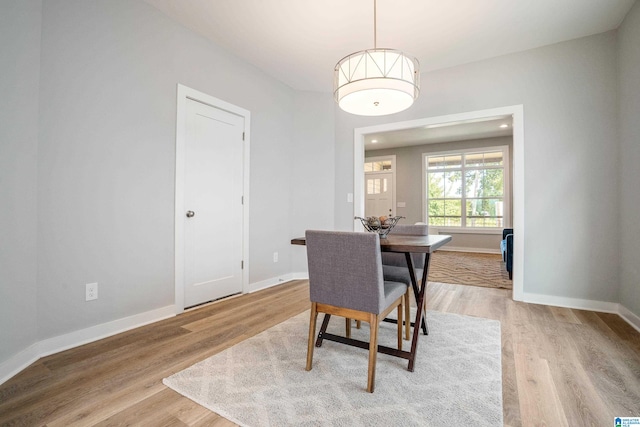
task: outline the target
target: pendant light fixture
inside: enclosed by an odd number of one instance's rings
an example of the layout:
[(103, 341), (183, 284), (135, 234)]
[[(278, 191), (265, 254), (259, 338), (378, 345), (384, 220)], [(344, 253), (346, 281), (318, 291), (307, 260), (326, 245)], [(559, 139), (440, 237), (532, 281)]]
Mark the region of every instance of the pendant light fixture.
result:
[(410, 107), (419, 94), (419, 64), (416, 58), (410, 56), (399, 50), (377, 47), (377, 6), (374, 0), (374, 48), (353, 53), (340, 60), (336, 65), (334, 71), (334, 97), (340, 108), (345, 111), (353, 114), (367, 116), (380, 116), (400, 112)]

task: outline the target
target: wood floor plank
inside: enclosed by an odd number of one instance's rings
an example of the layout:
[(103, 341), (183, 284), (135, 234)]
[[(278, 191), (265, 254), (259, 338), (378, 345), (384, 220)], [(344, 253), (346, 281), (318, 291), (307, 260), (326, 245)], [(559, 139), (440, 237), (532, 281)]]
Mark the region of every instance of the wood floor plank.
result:
[[(307, 281), (296, 281), (258, 292), (212, 303), (169, 319), (41, 359), (0, 387), (0, 425), (32, 426), (37, 425), (63, 426), (122, 425), (227, 426), (234, 424), (165, 387), (162, 379), (310, 308)], [(502, 323), (503, 413), (505, 426), (554, 425), (608, 425), (614, 416), (640, 414), (640, 334), (616, 315), (513, 302), (509, 290), (430, 283), (427, 292), (428, 309), (495, 319)]]
[[(234, 308), (234, 313), (237, 313), (237, 317), (240, 318), (252, 316), (263, 316), (266, 309), (262, 304), (257, 304), (253, 301), (249, 299), (242, 299), (237, 301), (237, 303)], [(218, 323), (225, 318), (229, 318), (229, 313), (221, 310), (219, 312), (198, 320), (189, 323), (182, 326), (184, 328), (192, 332), (202, 331)], [(305, 293), (299, 289), (292, 288), (292, 289), (283, 290), (281, 294), (274, 297), (272, 303), (273, 304), (278, 305), (280, 300), (290, 298), (296, 298), (303, 295)]]
[[(176, 391), (171, 390), (172, 393), (167, 394), (167, 401), (171, 406), (167, 407), (168, 412), (187, 425), (191, 426), (203, 421), (206, 420), (212, 421), (214, 419), (211, 418), (212, 412), (206, 408), (196, 403), (185, 397), (182, 396), (178, 399), (175, 398)], [(218, 419), (228, 423), (228, 421), (215, 413), (215, 419)]]
[(516, 373), (517, 375), (514, 353), (514, 345), (512, 331), (508, 328), (502, 328), (502, 383), (503, 405), (503, 416), (505, 425), (513, 426), (522, 425), (521, 418), (520, 407)]
[(534, 349), (535, 345), (527, 340), (516, 341), (514, 352), (516, 371), (516, 379), (520, 401), (521, 414), (524, 426), (533, 425), (564, 426), (569, 426), (556, 388), (546, 359), (540, 358)]
[(180, 419), (180, 414), (183, 414), (195, 404), (191, 405), (184, 399), (175, 399), (175, 392), (166, 388), (128, 407), (108, 418), (94, 425), (98, 426), (129, 425), (136, 420), (144, 419), (148, 425), (179, 425), (185, 426), (189, 425)]
[(195, 423), (192, 427), (233, 427), (238, 425), (221, 417), (211, 412), (209, 416)]
[(47, 382), (51, 375), (51, 371), (42, 363), (42, 358), (32, 364), (12, 378), (0, 387), (0, 403), (20, 398), (25, 393), (32, 389), (36, 388), (41, 384)]
[(570, 425), (593, 426), (607, 425), (613, 417), (605, 403), (595, 388), (585, 367), (579, 363), (579, 349), (580, 343), (574, 339), (576, 335), (580, 335), (579, 330), (586, 328), (582, 324), (561, 324), (559, 325), (541, 325), (540, 330), (545, 339), (540, 341), (542, 345), (546, 347), (546, 353), (550, 362), (550, 368), (557, 387), (562, 398), (561, 402)]
[(572, 309), (561, 307), (550, 307), (549, 309), (556, 321), (561, 322), (569, 323), (580, 324), (580, 320), (577, 318)]
[(159, 381), (155, 381), (150, 385), (139, 385), (131, 386), (115, 391), (107, 393), (97, 393), (90, 397), (82, 397), (82, 404), (75, 408), (71, 407), (67, 407), (63, 414), (59, 417), (47, 422), (48, 427), (83, 426), (94, 425), (115, 415), (132, 405), (134, 405), (166, 389), (166, 387)]
[(623, 342), (615, 338), (615, 334), (602, 319), (595, 313), (584, 311), (580, 313), (583, 323), (588, 323), (590, 327), (572, 331), (572, 337), (576, 342), (579, 362), (584, 366), (595, 388), (606, 402), (608, 407), (612, 408), (611, 416), (619, 416), (619, 414), (633, 414), (640, 413), (640, 358)]

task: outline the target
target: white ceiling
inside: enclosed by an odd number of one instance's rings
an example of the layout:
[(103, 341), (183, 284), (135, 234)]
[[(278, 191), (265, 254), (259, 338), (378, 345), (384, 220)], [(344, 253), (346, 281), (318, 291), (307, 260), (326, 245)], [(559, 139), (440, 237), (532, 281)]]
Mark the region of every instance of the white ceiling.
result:
[[(616, 29), (635, 0), (378, 0), (378, 46), (403, 50), (418, 57), (422, 72), (449, 67)], [(173, 19), (202, 35), (297, 90), (332, 92), (333, 69), (338, 60), (351, 53), (373, 47), (373, 0), (144, 0)]]
[(365, 150), (377, 150), (435, 143), (439, 143), (506, 136), (511, 136), (513, 132), (512, 127), (512, 116), (499, 116), (461, 122), (453, 122), (401, 130), (369, 134), (365, 135)]

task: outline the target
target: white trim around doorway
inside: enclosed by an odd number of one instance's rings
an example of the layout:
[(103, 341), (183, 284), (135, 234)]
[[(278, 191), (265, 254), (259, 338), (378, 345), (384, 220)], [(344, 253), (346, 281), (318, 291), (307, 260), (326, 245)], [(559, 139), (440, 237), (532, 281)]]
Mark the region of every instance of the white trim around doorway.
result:
[[(364, 216), (364, 143), (365, 135), (378, 132), (386, 132), (444, 123), (455, 122), (509, 115), (513, 117), (513, 165), (512, 190), (513, 216), (512, 223), (514, 229), (518, 230), (518, 237), (514, 238), (513, 289), (513, 299), (517, 301), (524, 301), (524, 237), (525, 233), (524, 202), (524, 111), (523, 104), (505, 107), (432, 117), (408, 121), (391, 123), (354, 129), (354, 216)], [(360, 222), (354, 219), (354, 230), (363, 230)]]
[(186, 108), (188, 99), (203, 103), (239, 116), (244, 117), (243, 166), (243, 259), (242, 282), (243, 293), (247, 293), (249, 289), (249, 212), (250, 200), (249, 196), (250, 170), (250, 112), (247, 110), (178, 83), (177, 88), (176, 148), (175, 193), (175, 240), (174, 244), (175, 264), (175, 303), (176, 315), (184, 312), (184, 248), (180, 247), (179, 242), (184, 242), (184, 230), (182, 218), (185, 212), (184, 201), (184, 172), (186, 133)]

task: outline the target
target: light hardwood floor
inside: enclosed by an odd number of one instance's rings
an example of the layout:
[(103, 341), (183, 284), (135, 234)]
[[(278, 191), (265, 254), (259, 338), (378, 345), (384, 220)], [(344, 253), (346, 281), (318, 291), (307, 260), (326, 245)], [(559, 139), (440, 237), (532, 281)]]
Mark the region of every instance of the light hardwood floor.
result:
[[(41, 359), (0, 387), (0, 425), (36, 425), (59, 426), (77, 425), (224, 426), (233, 424), (165, 387), (161, 381), (165, 377), (308, 309), (308, 283), (298, 280), (259, 292), (225, 300), (191, 311), (176, 317)], [(428, 309), (471, 315), (500, 320), (502, 328), (503, 399), (504, 425), (595, 426), (611, 426), (614, 416), (640, 416), (640, 334), (616, 315), (513, 302), (509, 290), (431, 283), (428, 293)]]

